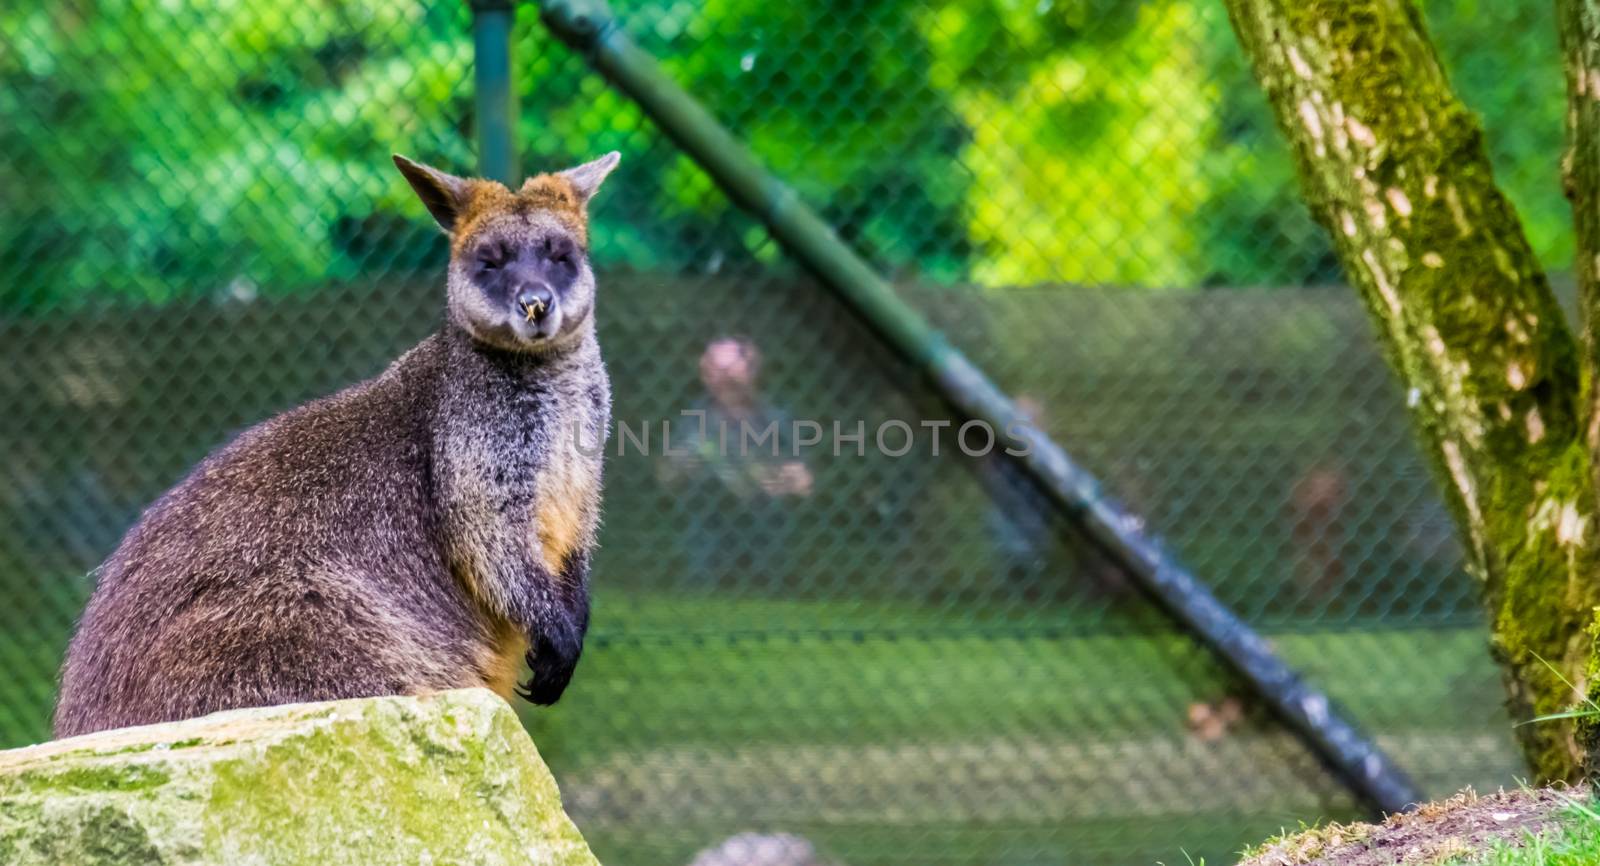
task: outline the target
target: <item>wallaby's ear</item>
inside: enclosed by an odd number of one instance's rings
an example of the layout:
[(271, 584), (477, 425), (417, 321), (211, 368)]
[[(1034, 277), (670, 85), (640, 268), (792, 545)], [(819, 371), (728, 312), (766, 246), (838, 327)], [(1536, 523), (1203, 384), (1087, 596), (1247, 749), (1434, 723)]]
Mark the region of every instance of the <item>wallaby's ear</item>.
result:
[(620, 161), (620, 153), (613, 151), (601, 157), (573, 168), (558, 173), (573, 185), (582, 203), (587, 203)]
[(395, 153), (392, 160), (442, 229), (448, 233), (452, 231), (460, 208), (465, 202), (468, 181), (414, 161)]

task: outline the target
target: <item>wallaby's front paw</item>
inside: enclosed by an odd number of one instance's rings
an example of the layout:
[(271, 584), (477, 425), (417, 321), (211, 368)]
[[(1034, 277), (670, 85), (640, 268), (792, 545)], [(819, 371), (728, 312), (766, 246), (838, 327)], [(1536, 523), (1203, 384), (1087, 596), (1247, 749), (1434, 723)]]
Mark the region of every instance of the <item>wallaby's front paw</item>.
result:
[(518, 688), (518, 694), (535, 705), (551, 705), (559, 700), (572, 677), (580, 656), (582, 647), (582, 637), (574, 635), (553, 639), (542, 636), (534, 642), (526, 657), (531, 673), (530, 680)]

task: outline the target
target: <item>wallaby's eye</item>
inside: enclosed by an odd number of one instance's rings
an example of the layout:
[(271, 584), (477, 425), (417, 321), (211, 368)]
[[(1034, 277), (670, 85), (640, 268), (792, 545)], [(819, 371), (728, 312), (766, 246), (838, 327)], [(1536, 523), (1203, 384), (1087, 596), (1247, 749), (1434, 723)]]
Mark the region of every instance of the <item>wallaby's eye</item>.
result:
[(544, 254), (549, 261), (558, 265), (569, 266), (575, 265), (575, 256), (572, 244), (564, 238), (547, 238), (544, 244)]
[(506, 264), (508, 257), (507, 248), (501, 243), (489, 243), (480, 247), (477, 258), (480, 271), (489, 272), (499, 269)]

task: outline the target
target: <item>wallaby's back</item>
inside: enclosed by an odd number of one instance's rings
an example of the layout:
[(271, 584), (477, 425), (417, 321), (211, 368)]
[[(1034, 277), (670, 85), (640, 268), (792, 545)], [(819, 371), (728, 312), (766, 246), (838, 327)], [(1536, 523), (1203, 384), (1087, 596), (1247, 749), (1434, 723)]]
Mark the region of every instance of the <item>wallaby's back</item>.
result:
[(198, 465), (186, 479), (150, 507), (99, 572), (98, 583), (68, 654), (56, 720), (57, 736), (200, 715), (222, 708), (400, 693), (422, 684), (439, 689), (473, 685), (474, 655), (494, 639), (475, 619), (461, 587), (445, 579), (438, 516), (427, 487), (430, 401), (440, 369), (435, 345), (421, 344), (380, 377), (259, 424)]

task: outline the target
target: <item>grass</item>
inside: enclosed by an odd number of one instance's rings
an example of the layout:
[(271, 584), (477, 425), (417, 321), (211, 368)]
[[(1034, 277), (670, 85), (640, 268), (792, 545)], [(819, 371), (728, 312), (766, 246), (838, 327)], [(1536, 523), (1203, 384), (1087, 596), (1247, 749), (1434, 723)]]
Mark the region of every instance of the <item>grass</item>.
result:
[[(1172, 634), (1077, 634), (1043, 611), (1030, 619), (974, 623), (964, 611), (847, 603), (674, 597), (600, 603), (597, 631), (573, 686), (556, 708), (527, 712), (529, 728), (563, 786), (575, 817), (604, 862), (621, 865), (689, 861), (695, 851), (739, 831), (795, 832), (850, 866), (912, 862), (960, 864), (1137, 863), (1229, 862), (1242, 845), (1305, 819), (1355, 817), (1322, 772), (1271, 722), (1251, 717), (1217, 744), (1199, 743), (1187, 729), (1185, 711), (1192, 702), (1216, 701), (1235, 688), (1189, 640)], [(1397, 758), (1436, 796), (1472, 784), (1492, 789), (1510, 781), (1519, 765), (1500, 703), (1503, 696), (1480, 630), (1296, 633), (1271, 638), (1281, 653), (1398, 750)]]
[(1412, 812), (1391, 816), (1380, 824), (1324, 825), (1276, 836), (1242, 853), (1243, 866), (1286, 866), (1311, 863), (1346, 864), (1408, 863), (1423, 866), (1520, 866), (1600, 863), (1600, 815), (1593, 810), (1592, 795), (1583, 789), (1523, 788), (1480, 795), (1468, 789), (1446, 799), (1421, 804)]
[(1293, 843), (1293, 856), (1302, 860), (1314, 859), (1326, 851), (1341, 845), (1360, 842), (1371, 836), (1375, 828), (1370, 824), (1355, 822), (1347, 824), (1319, 822), (1307, 825), (1303, 823), (1295, 830), (1281, 829), (1278, 833), (1252, 845), (1240, 853), (1240, 860), (1247, 860), (1261, 855), (1276, 846)]
[[(1237, 689), (1190, 640), (1174, 634), (1080, 635), (1050, 631), (1048, 622), (988, 632), (954, 611), (893, 607), (891, 628), (873, 627), (881, 612), (861, 604), (683, 599), (630, 600), (625, 611), (598, 610), (596, 631), (575, 683), (558, 707), (527, 713), (530, 730), (552, 759), (575, 766), (622, 750), (661, 745), (869, 743), (1029, 735), (1138, 739), (1184, 731), (1184, 712), (1192, 701), (1215, 701)], [(1479, 631), (1462, 629), (1279, 635), (1272, 640), (1282, 654), (1367, 726), (1387, 733), (1473, 732), (1505, 736), (1500, 687)]]
[(1600, 814), (1594, 810), (1592, 797), (1587, 803), (1574, 798), (1571, 804), (1561, 815), (1559, 825), (1539, 833), (1532, 833), (1515, 842), (1499, 842), (1488, 852), (1465, 855), (1445, 862), (1444, 866), (1593, 866), (1600, 861)]
[[(784, 828), (811, 840), (825, 857), (824, 862), (854, 866), (921, 864), (928, 866), (1048, 866), (1128, 864), (1132, 866), (1184, 866), (1209, 863), (1230, 864), (1242, 833), (1260, 835), (1271, 822), (1262, 818), (1219, 813), (1198, 818), (1164, 818), (1105, 820), (1059, 824), (1034, 823), (983, 827), (953, 822), (944, 826), (910, 828), (868, 823), (789, 824)], [(709, 823), (654, 827), (645, 832), (616, 835), (599, 828), (579, 825), (603, 864), (688, 864), (697, 852), (730, 834), (724, 825)]]
[[(574, 684), (554, 709), (525, 708), (524, 718), (603, 862), (617, 866), (688, 862), (695, 851), (745, 829), (800, 833), (840, 863), (1020, 864), (1085, 863), (1228, 862), (1243, 844), (1305, 819), (1353, 817), (1326, 776), (1271, 722), (1251, 716), (1216, 743), (1199, 742), (1188, 730), (1185, 713), (1192, 703), (1217, 701), (1238, 688), (1186, 637), (1159, 633), (1091, 634), (1060, 608), (990, 610), (863, 601), (811, 601), (688, 595), (608, 595), (601, 591), (589, 647)], [(1496, 674), (1478, 629), (1282, 634), (1270, 638), (1279, 651), (1369, 728), (1396, 742), (1397, 756), (1433, 794), (1507, 782), (1516, 765)], [(49, 682), (10, 684), (47, 697)], [(59, 647), (35, 647), (34, 656), (55, 658)], [(1488, 744), (1468, 755), (1461, 744)]]

